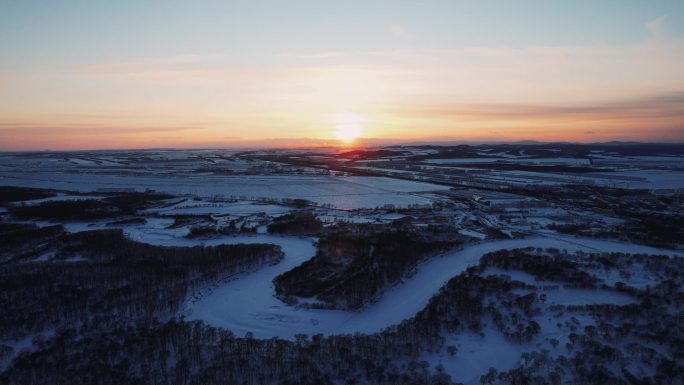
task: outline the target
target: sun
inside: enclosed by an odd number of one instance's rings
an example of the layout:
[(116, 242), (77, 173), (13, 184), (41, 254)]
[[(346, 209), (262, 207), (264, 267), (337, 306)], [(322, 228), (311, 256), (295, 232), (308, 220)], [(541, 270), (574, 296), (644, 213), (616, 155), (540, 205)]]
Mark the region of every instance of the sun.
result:
[(359, 137), (362, 133), (362, 126), (358, 124), (340, 124), (335, 126), (335, 136), (339, 139), (346, 142), (350, 142), (354, 140)]
[(334, 130), (335, 137), (344, 142), (351, 142), (360, 137), (363, 133), (363, 124), (367, 119), (362, 115), (354, 113), (340, 113), (332, 116), (331, 120)]

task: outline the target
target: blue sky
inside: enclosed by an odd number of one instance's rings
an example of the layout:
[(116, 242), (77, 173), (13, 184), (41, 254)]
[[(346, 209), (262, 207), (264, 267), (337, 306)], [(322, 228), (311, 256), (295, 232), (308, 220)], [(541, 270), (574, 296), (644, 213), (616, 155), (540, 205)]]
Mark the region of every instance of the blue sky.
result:
[[(498, 46), (620, 44), (641, 41), (650, 37), (643, 24), (663, 16), (667, 19), (666, 29), (670, 36), (684, 37), (684, 1), (666, 1), (602, 0), (598, 1), (439, 1), (240, 1), (94, 1), (90, 0), (68, 1), (5, 0), (0, 3), (0, 47), (3, 52), (3, 65), (38, 65), (38, 59), (67, 63), (101, 59), (169, 55), (179, 53), (231, 52), (247, 60), (255, 60), (277, 51), (309, 51), (435, 48), (462, 46)], [(389, 30), (390, 25), (406, 31), (405, 37)]]

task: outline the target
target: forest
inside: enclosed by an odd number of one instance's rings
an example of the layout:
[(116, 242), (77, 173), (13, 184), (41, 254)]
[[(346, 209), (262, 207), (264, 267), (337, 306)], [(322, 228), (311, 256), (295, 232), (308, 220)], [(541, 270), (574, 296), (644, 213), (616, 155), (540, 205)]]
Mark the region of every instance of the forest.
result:
[(20, 205), (9, 207), (9, 213), (14, 217), (20, 219), (57, 220), (75, 220), (98, 219), (129, 215), (134, 215), (140, 210), (156, 206), (164, 203), (163, 201), (174, 197), (166, 194), (146, 192), (142, 193), (130, 192), (123, 194), (115, 194), (99, 199), (84, 195), (84, 199), (47, 201), (31, 205)]
[[(145, 319), (129, 323), (100, 324), (94, 323), (58, 328), (51, 338), (37, 340), (37, 350), (21, 352), (0, 378), (5, 384), (150, 384), (455, 384), (439, 365), (432, 367), (422, 358), (424, 353), (445, 349), (457, 357), (459, 350), (454, 346), (444, 346), (444, 335), (462, 330), (481, 333), (483, 340), (488, 333), (501, 333), (512, 342), (522, 345), (534, 340), (540, 334), (539, 315), (549, 310), (539, 291), (543, 287), (513, 280), (506, 275), (488, 276), (484, 272), (493, 265), (505, 270), (522, 269), (544, 280), (555, 279), (571, 283), (579, 268), (587, 269), (598, 288), (622, 290), (640, 301), (631, 305), (553, 305), (561, 330), (567, 330), (568, 336), (566, 341), (548, 340), (548, 348), (534, 348), (523, 354), (519, 365), (509, 370), (491, 369), (480, 377), (481, 384), (560, 384), (565, 382), (588, 384), (677, 384), (683, 382), (684, 333), (672, 308), (681, 308), (684, 296), (674, 280), (682, 274), (684, 262), (681, 258), (659, 257), (652, 261), (650, 256), (621, 254), (568, 254), (558, 250), (520, 249), (489, 254), (482, 263), (451, 279), (416, 316), (380, 333), (369, 335), (298, 336), (292, 341), (278, 339), (258, 340), (248, 335), (240, 336), (196, 322), (173, 319), (163, 322)], [(623, 261), (633, 261), (625, 265), (642, 264), (646, 270), (664, 277), (661, 284), (641, 290), (623, 283), (610, 286), (598, 281), (606, 266)], [(540, 268), (543, 255), (555, 255), (569, 257), (572, 263), (549, 273)], [(572, 320), (562, 321), (561, 313), (589, 313), (595, 323), (583, 325)], [(563, 350), (552, 350), (560, 342)]]
[[(69, 233), (63, 225), (15, 222), (19, 219), (98, 219), (112, 223), (145, 223), (139, 210), (166, 204), (170, 196), (154, 193), (110, 194), (101, 199), (38, 203), (41, 210), (17, 203), (17, 190), (0, 191), (4, 200), (14, 202), (0, 222), (0, 376), (0, 384), (284, 384), (422, 384), (449, 385), (458, 383), (441, 363), (429, 358), (441, 352), (456, 360), (466, 348), (453, 342), (452, 336), (472, 334), (484, 345), (495, 335), (523, 351), (514, 367), (491, 368), (479, 377), (480, 384), (684, 384), (684, 312), (684, 258), (641, 254), (572, 252), (555, 248), (505, 249), (484, 254), (477, 264), (448, 280), (423, 309), (411, 317), (374, 334), (297, 335), (294, 339), (257, 339), (250, 333), (240, 335), (196, 321), (185, 321), (182, 310), (187, 299), (208, 286), (280, 262), (285, 253), (274, 244), (246, 244), (182, 247), (152, 245), (128, 239), (121, 229), (113, 228)], [(415, 226), (409, 217), (386, 225), (341, 223), (325, 227), (311, 212), (301, 209), (275, 218), (267, 228), (268, 233), (317, 237), (315, 257), (274, 278), (274, 294), (290, 306), (307, 297), (299, 306), (360, 311), (413, 272), (421, 262), (472, 241), (448, 226)], [(175, 215), (171, 227), (191, 226), (188, 237), (207, 237), (254, 231), (230, 225), (224, 230), (200, 227), (211, 221), (211, 216)], [(560, 303), (552, 301), (570, 289), (627, 297), (626, 303)], [(49, 197), (52, 191), (29, 190), (31, 197)], [(15, 348), (15, 341), (30, 341), (31, 348)]]
[(165, 319), (175, 314), (187, 296), (202, 285), (226, 276), (253, 269), (265, 264), (277, 263), (284, 255), (278, 246), (265, 244), (176, 247), (155, 246), (132, 241), (124, 237), (120, 229), (73, 233), (62, 233), (52, 239), (44, 251), (51, 259), (5, 264), (0, 272), (0, 339), (18, 338), (65, 325), (77, 325), (102, 322), (106, 324), (134, 322), (139, 319)]
[(344, 225), (327, 229), (317, 243), (317, 252), (315, 256), (296, 268), (276, 277), (274, 281), (277, 295), (287, 303), (297, 303), (296, 297), (315, 298), (320, 302), (309, 306), (344, 309), (358, 309), (368, 304), (381, 295), (383, 291), (395, 284), (413, 270), (420, 261), (459, 244), (459, 237), (455, 236), (449, 241), (439, 239), (438, 235), (431, 231), (404, 226), (386, 228), (370, 225)]

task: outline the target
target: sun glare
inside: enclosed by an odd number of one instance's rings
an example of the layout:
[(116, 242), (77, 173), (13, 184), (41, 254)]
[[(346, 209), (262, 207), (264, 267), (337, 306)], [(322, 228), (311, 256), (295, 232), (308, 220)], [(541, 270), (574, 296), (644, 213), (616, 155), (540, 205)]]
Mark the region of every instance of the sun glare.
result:
[(336, 125), (336, 129), (335, 134), (338, 139), (349, 142), (352, 141), (360, 136), (362, 132), (362, 127), (357, 124), (339, 124), (341, 125)]
[(360, 137), (363, 133), (363, 125), (366, 119), (363, 115), (352, 113), (340, 113), (332, 116), (332, 122), (335, 130), (334, 133), (339, 140), (346, 142), (351, 142)]

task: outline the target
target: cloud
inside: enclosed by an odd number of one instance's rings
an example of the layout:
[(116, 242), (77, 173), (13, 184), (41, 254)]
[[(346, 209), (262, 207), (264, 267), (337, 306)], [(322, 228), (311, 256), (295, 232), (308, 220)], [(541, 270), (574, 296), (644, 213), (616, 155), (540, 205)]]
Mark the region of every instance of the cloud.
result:
[(651, 33), (651, 35), (657, 38), (662, 37), (662, 32), (663, 26), (667, 17), (665, 14), (659, 17), (649, 21), (645, 24), (645, 28)]
[(326, 52), (302, 53), (292, 53), (288, 52), (277, 55), (277, 56), (285, 58), (308, 59), (324, 59), (344, 57), (349, 56), (349, 53), (340, 51), (328, 51)]
[(140, 126), (126, 127), (105, 125), (71, 124), (67, 125), (32, 123), (5, 122), (0, 122), (0, 150), (30, 150), (59, 149), (63, 150), (94, 149), (173, 147), (209, 147), (212, 138), (206, 134), (205, 127), (179, 124), (166, 126)]
[(71, 124), (67, 125), (59, 124), (48, 124), (33, 122), (0, 122), (0, 138), (11, 135), (44, 137), (45, 136), (60, 136), (64, 137), (101, 136), (113, 135), (120, 136), (143, 136), (152, 134), (157, 135), (202, 130), (207, 126), (178, 125), (172, 126), (141, 126), (127, 127), (107, 125), (82, 124)]
[[(60, 90), (69, 89), (96, 78), (103, 87), (134, 90), (150, 85), (153, 92), (173, 86), (203, 88), (178, 92), (178, 99), (194, 98), (207, 90), (214, 89), (222, 95), (230, 91), (240, 95), (240, 99), (265, 100), (270, 101), (284, 90), (291, 96), (295, 90), (300, 96), (300, 85), (336, 83), (330, 78), (341, 73), (366, 73), (361, 79), (366, 79), (377, 73), (390, 81), (382, 87), (396, 89), (391, 98), (439, 93), (439, 97), (482, 100), (497, 98), (504, 100), (545, 100), (559, 96), (566, 99), (588, 93), (601, 97), (647, 89), (652, 92), (663, 91), (684, 85), (684, 74), (680, 68), (684, 58), (684, 40), (653, 40), (633, 45), (598, 45), (559, 47), (463, 47), (444, 49), (290, 52), (281, 53), (258, 65), (240, 63), (220, 54), (189, 54), (158, 58), (97, 64), (73, 69), (69, 75), (56, 74), (47, 79), (35, 80), (36, 87), (44, 88), (51, 80), (71, 78)], [(16, 85), (26, 91), (26, 81)], [(90, 92), (94, 88), (82, 87)], [(158, 95), (163, 98), (170, 94)]]
[[(389, 115), (402, 116), (407, 127), (429, 124), (432, 129), (439, 128), (442, 135), (451, 135), (456, 138), (511, 140), (534, 137), (540, 140), (579, 140), (584, 136), (590, 135), (598, 140), (684, 140), (684, 91), (658, 95), (652, 95), (611, 101), (589, 102), (562, 105), (548, 104), (482, 103), (435, 103), (431, 105), (405, 105), (387, 113)], [(501, 133), (496, 135), (492, 134), (493, 130)]]
[(405, 26), (399, 24), (393, 23), (389, 25), (388, 24), (387, 28), (389, 32), (398, 37), (404, 39), (411, 39), (415, 37), (415, 34), (407, 29)]
[(288, 52), (277, 55), (278, 57), (300, 59), (325, 59), (348, 58), (377, 57), (385, 57), (405, 55), (410, 55), (411, 51), (401, 50), (376, 50), (374, 51), (329, 51), (306, 53)]
[(412, 110), (420, 114), (434, 116), (457, 117), (469, 120), (490, 120), (545, 119), (582, 121), (597, 120), (625, 119), (640, 118), (684, 118), (684, 92), (677, 92), (661, 95), (647, 96), (616, 101), (566, 105), (521, 104), (501, 103), (464, 103), (428, 106), (424, 106)]
[(130, 60), (98, 63), (84, 67), (88, 69), (117, 70), (141, 69), (174, 68), (185, 68), (226, 62), (231, 58), (225, 54), (213, 53), (206, 53), (200, 54), (186, 53), (168, 56), (147, 58), (134, 60)]

